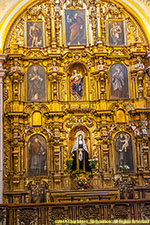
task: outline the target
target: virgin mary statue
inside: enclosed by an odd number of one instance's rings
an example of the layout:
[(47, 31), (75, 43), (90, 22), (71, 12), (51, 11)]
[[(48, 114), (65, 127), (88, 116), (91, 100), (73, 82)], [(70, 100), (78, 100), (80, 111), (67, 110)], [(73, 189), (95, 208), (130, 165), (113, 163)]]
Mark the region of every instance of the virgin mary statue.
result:
[(83, 134), (80, 131), (77, 137), (74, 145), (71, 152), (73, 155), (73, 161), (72, 170), (83, 171), (90, 171), (89, 160), (88, 162), (89, 158), (89, 155), (87, 146), (85, 142)]

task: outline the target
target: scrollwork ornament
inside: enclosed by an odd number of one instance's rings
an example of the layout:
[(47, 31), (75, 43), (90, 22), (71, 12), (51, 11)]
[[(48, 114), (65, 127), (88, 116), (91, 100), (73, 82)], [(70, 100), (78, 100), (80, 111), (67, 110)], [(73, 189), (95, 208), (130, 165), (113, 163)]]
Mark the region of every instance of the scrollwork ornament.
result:
[(30, 225), (32, 222), (36, 220), (37, 216), (37, 211), (33, 209), (21, 209), (20, 211), (19, 209), (18, 215), (19, 213), (18, 217), (20, 222), (22, 222), (26, 225)]

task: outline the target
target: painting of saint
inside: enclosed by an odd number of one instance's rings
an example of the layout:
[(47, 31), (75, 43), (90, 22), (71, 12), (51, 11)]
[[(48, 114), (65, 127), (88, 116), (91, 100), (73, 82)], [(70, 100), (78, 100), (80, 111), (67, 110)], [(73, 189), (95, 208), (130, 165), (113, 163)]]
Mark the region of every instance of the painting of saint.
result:
[(43, 47), (43, 23), (41, 22), (27, 22), (27, 47), (32, 47), (39, 48)]
[(83, 91), (83, 82), (84, 76), (80, 73), (78, 73), (76, 69), (74, 69), (72, 74), (70, 78), (70, 92), (74, 95), (78, 95), (76, 96), (82, 97)]
[(28, 142), (28, 162), (29, 168), (28, 166), (29, 171), (29, 175), (32, 176), (36, 176), (47, 175), (47, 153), (46, 142), (45, 138), (41, 135), (36, 134), (31, 137), (30, 138)]
[(89, 171), (91, 170), (89, 164), (89, 154), (87, 146), (85, 142), (84, 137), (85, 136), (84, 132), (81, 131), (80, 133), (79, 131), (75, 142), (71, 152), (73, 155), (73, 161), (72, 170), (85, 171)]
[(116, 165), (117, 163), (116, 167), (117, 165), (117, 171), (121, 171), (121, 166), (125, 166), (126, 165), (130, 168), (129, 171), (133, 171), (133, 161), (132, 146), (132, 142), (131, 138), (129, 134), (125, 132), (119, 132), (115, 137), (114, 141), (115, 145), (115, 149), (117, 156), (117, 160)]
[(109, 45), (120, 46), (125, 45), (124, 30), (124, 26), (123, 21), (110, 21), (108, 22), (109, 38)]
[(66, 35), (66, 45), (86, 45), (86, 35), (85, 18), (85, 11), (83, 10), (65, 10), (65, 17)]
[(44, 101), (46, 100), (45, 87), (45, 71), (41, 66), (37, 65), (30, 66), (27, 72), (27, 101), (33, 101), (31, 102), (38, 101)]
[(125, 99), (129, 98), (128, 89), (128, 73), (127, 69), (124, 65), (120, 63), (115, 63), (110, 69), (110, 76), (111, 92), (111, 99)]

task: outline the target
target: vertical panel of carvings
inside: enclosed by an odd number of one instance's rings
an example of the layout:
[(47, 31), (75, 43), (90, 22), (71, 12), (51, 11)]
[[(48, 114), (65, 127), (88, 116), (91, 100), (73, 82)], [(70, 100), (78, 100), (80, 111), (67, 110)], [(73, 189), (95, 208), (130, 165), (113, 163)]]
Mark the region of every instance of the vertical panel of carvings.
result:
[(3, 63), (5, 59), (6, 55), (0, 55), (0, 203), (3, 203), (3, 79), (5, 75), (5, 71), (3, 67)]
[(23, 80), (23, 73), (21, 72), (21, 68), (18, 63), (19, 62), (14, 62), (14, 66), (12, 66), (11, 73), (10, 73), (12, 85), (12, 92), (13, 94), (12, 99), (16, 101), (21, 100), (20, 97), (21, 99), (21, 85), (20, 85)]
[(52, 62), (52, 65), (50, 69), (48, 70), (51, 71), (47, 74), (49, 74), (49, 78), (51, 85), (51, 100), (60, 100), (60, 83), (61, 77), (63, 73), (59, 72), (59, 66), (58, 68), (57, 63), (54, 59)]
[(106, 97), (106, 75), (104, 71), (100, 71), (102, 72), (99, 72), (100, 78), (100, 87), (101, 97), (100, 95), (101, 99), (105, 99)]
[(95, 47), (96, 44), (96, 12), (94, 11), (96, 11), (94, 6), (91, 7), (91, 12), (90, 17), (92, 25), (93, 37), (93, 43)]
[(60, 158), (61, 158), (60, 153), (60, 144), (61, 146), (60, 137), (60, 125), (58, 121), (60, 120), (58, 119), (60, 118), (56, 117), (55, 116), (53, 124), (54, 136), (53, 135), (54, 143), (54, 150), (53, 148), (54, 154), (54, 172), (55, 170), (54, 177), (54, 184), (55, 188), (59, 188), (61, 187), (61, 183), (60, 168), (60, 163), (61, 165)]
[(131, 98), (137, 99), (135, 98), (138, 98), (137, 87), (137, 78), (136, 73), (131, 73), (131, 87), (132, 85), (131, 89), (132, 87), (131, 91), (132, 89)]
[(138, 170), (139, 184), (139, 185), (143, 185), (143, 167), (142, 152), (142, 143), (141, 145), (142, 141), (140, 138), (138, 138), (136, 144), (137, 151), (136, 155), (137, 153), (138, 164), (137, 162)]
[(55, 11), (55, 15), (56, 27), (56, 32), (57, 42), (57, 46), (60, 46), (60, 31), (61, 21), (60, 10), (59, 12), (57, 8)]
[(135, 69), (137, 74), (137, 78), (138, 92), (138, 97), (140, 98), (144, 97), (143, 94), (143, 88), (144, 90), (143, 86), (144, 74), (145, 67), (142, 63), (142, 59), (140, 58), (138, 58), (136, 62)]
[(55, 29), (55, 19), (54, 6), (54, 2), (55, 1), (51, 0), (50, 5), (50, 10), (51, 14), (50, 12), (51, 20), (51, 42), (52, 40), (51, 45), (52, 48), (56, 48), (56, 41), (55, 36), (56, 38)]
[(102, 43), (102, 39), (101, 28), (101, 17), (100, 10), (101, 4), (100, 6), (100, 1), (97, 0), (96, 2), (97, 16), (97, 42), (99, 47)]
[(144, 70), (140, 70), (142, 71), (138, 71), (137, 74), (138, 88), (138, 97), (141, 98), (143, 97), (143, 82), (144, 74)]

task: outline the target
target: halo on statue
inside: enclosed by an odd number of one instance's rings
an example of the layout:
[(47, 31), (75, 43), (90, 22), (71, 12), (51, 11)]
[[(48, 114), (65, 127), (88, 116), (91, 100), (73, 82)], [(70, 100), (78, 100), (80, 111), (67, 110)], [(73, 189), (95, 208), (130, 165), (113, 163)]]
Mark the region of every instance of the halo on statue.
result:
[(81, 130), (82, 131), (78, 131), (75, 136), (76, 138), (80, 135), (82, 135), (85, 140), (85, 133)]

